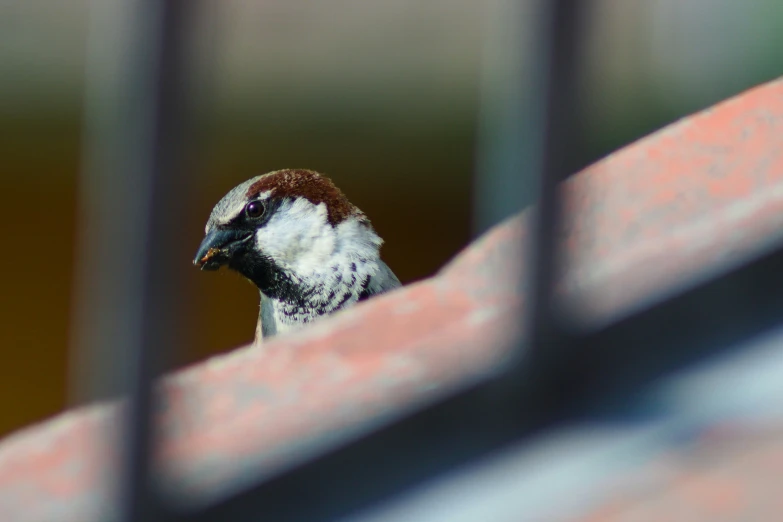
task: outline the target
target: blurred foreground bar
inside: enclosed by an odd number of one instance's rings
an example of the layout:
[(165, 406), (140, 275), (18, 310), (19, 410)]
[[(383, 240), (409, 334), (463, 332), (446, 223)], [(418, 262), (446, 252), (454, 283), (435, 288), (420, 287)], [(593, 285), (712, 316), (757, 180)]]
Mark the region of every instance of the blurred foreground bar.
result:
[(95, 0), (91, 3), (85, 116), (87, 132), (84, 170), (80, 185), (82, 211), (78, 268), (74, 350), (77, 355), (72, 373), (76, 401), (128, 393), (127, 414), (120, 436), (123, 446), (119, 479), (120, 518), (127, 522), (160, 520), (162, 507), (150, 483), (156, 428), (152, 420), (157, 407), (151, 384), (167, 357), (177, 346), (185, 323), (180, 315), (183, 271), (189, 267), (176, 247), (177, 233), (188, 224), (182, 222), (189, 186), (180, 170), (178, 158), (182, 135), (182, 105), (185, 98), (183, 52), (184, 8), (193, 6), (179, 0)]

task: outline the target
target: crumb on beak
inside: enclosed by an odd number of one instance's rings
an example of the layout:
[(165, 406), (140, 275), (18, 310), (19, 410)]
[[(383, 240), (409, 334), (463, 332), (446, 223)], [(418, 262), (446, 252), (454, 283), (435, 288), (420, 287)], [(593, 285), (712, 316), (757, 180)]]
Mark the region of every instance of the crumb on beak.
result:
[(206, 253), (199, 261), (199, 265), (202, 266), (206, 265), (210, 260), (220, 254), (221, 250), (213, 247), (209, 249)]

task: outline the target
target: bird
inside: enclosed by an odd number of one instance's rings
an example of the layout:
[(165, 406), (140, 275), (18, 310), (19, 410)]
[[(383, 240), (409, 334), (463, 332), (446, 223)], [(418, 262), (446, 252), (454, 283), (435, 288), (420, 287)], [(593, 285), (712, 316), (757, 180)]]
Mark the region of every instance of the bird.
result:
[(301, 169), (282, 169), (257, 176), (234, 187), (214, 207), (205, 226), (205, 235), (192, 262), (202, 270), (213, 271), (225, 266), (253, 282), (260, 292), (260, 308), (254, 342), (259, 343), (274, 336), (299, 329), (307, 324), (369, 298), (400, 287), (400, 280), (380, 257), (380, 248), (383, 242), (364, 213), (352, 203), (328, 177), (313, 170)]

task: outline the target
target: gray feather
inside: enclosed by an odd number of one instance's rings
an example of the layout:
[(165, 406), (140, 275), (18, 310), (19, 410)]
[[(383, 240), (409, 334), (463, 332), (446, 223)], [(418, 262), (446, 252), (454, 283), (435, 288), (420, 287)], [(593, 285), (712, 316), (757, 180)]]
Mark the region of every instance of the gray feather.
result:
[(262, 293), (260, 293), (261, 297), (261, 303), (259, 316), (259, 320), (261, 324), (262, 336), (265, 338), (271, 337), (277, 333), (276, 323), (274, 317), (273, 301)]
[(386, 263), (381, 260), (378, 260), (379, 272), (370, 278), (370, 280), (365, 290), (360, 294), (359, 299), (360, 301), (375, 295), (380, 294), (402, 286), (399, 280)]

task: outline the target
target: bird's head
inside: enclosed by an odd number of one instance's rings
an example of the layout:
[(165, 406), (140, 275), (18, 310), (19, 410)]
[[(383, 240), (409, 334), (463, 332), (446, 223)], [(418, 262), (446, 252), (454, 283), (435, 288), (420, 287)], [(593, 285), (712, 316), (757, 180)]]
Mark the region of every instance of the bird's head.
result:
[(287, 284), (323, 278), (325, 272), (338, 270), (333, 267), (361, 259), (377, 258), (381, 242), (365, 215), (325, 176), (310, 170), (285, 169), (258, 176), (235, 187), (224, 196), (213, 209), (205, 229), (206, 234), (194, 259), (194, 264), (204, 270), (215, 270), (224, 265), (250, 279), (266, 294), (272, 296)]

